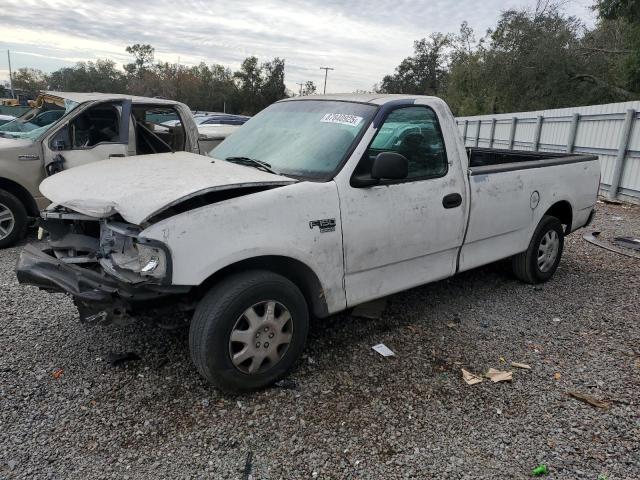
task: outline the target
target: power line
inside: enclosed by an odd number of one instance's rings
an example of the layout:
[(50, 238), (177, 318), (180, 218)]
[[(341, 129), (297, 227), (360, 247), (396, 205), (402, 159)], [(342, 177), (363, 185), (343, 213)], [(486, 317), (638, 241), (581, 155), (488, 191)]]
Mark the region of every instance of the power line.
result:
[(324, 85), (323, 94), (326, 94), (326, 88), (328, 71), (331, 70), (335, 70), (334, 68), (328, 67), (320, 67), (321, 70), (325, 70), (325, 74)]

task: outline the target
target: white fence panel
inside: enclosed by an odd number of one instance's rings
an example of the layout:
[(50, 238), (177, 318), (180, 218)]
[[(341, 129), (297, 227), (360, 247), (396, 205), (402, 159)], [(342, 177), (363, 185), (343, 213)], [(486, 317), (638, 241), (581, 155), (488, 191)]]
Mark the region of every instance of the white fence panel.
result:
[(619, 196), (629, 201), (640, 202), (640, 101), (539, 111), (466, 117), (459, 117), (457, 121), (461, 133), (466, 132), (465, 145), (470, 146), (536, 151), (586, 153), (599, 155), (602, 174), (601, 191), (608, 191), (611, 198)]

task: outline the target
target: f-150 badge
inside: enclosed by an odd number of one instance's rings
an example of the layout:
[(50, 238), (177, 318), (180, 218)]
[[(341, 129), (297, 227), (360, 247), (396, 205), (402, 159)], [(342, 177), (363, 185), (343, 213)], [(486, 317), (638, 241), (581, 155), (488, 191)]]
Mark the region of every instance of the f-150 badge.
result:
[(309, 228), (312, 229), (316, 226), (319, 227), (320, 234), (321, 233), (334, 232), (336, 227), (336, 222), (334, 217), (330, 219), (325, 219), (310, 221), (309, 224)]

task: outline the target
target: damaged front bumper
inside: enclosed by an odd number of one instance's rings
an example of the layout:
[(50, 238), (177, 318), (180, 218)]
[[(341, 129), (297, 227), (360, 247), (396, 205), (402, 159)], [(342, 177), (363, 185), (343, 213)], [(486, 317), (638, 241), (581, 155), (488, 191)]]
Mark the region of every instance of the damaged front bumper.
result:
[(67, 293), (73, 297), (79, 311), (81, 322), (103, 325), (126, 320), (130, 313), (149, 306), (157, 306), (159, 300), (189, 292), (189, 287), (184, 286), (162, 285), (150, 283), (126, 283), (106, 274), (102, 269), (94, 270), (71, 263), (67, 263), (47, 253), (50, 245), (46, 242), (27, 245), (20, 255), (16, 268), (16, 275), (21, 284), (33, 285), (47, 291)]

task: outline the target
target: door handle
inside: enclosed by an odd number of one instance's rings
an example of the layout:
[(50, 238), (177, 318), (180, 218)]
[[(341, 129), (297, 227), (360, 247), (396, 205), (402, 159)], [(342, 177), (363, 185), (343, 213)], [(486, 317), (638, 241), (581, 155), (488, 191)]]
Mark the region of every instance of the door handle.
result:
[(461, 205), (462, 203), (462, 197), (460, 194), (456, 193), (452, 193), (445, 196), (442, 201), (444, 208), (448, 209), (457, 207)]
[(35, 154), (20, 154), (22, 155), (18, 155), (18, 159), (22, 161), (26, 161), (39, 160), (39, 155)]

